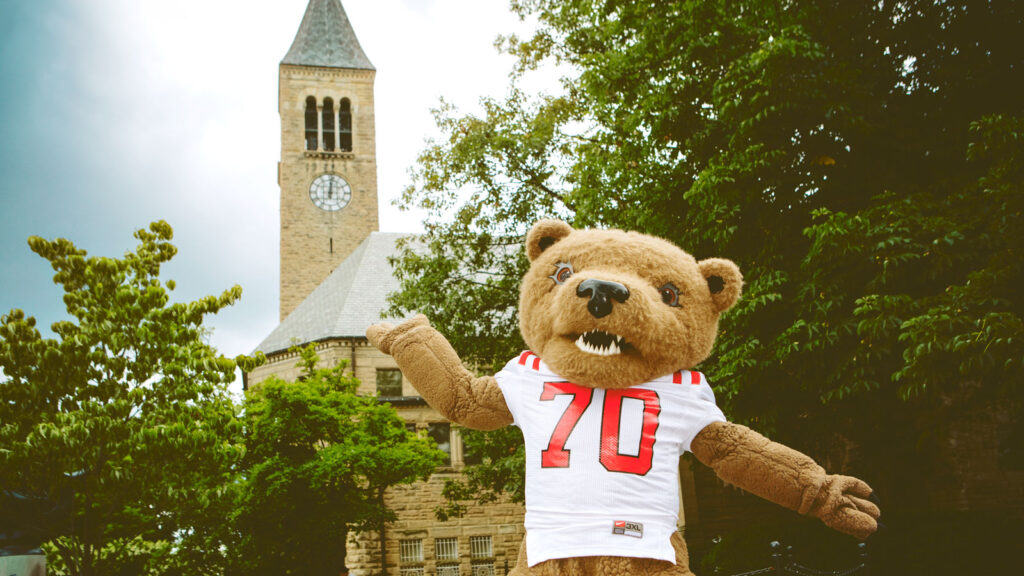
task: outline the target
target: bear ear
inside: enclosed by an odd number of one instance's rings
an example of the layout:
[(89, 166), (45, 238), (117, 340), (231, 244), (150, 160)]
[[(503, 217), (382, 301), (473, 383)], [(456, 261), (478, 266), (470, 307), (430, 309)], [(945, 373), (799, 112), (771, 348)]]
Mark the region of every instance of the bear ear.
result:
[(731, 308), (740, 298), (742, 287), (742, 276), (737, 265), (729, 260), (713, 258), (700, 261), (698, 266), (708, 285), (716, 312), (721, 313)]
[(541, 255), (541, 253), (560, 240), (564, 238), (574, 231), (572, 227), (560, 220), (547, 219), (538, 221), (527, 234), (525, 246), (528, 258), (532, 262)]

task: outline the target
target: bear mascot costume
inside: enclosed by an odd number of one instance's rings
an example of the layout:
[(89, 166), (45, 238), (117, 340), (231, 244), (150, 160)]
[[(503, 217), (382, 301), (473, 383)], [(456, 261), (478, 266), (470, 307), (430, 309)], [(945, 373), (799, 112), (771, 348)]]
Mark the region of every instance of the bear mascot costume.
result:
[(711, 354), (719, 317), (739, 299), (743, 280), (736, 264), (724, 259), (697, 260), (670, 242), (643, 234), (613, 230), (575, 230), (558, 219), (536, 222), (525, 240), (530, 267), (522, 281), (519, 311), (521, 333), (530, 350), (513, 359), (497, 375), (478, 377), (465, 368), (447, 340), (421, 315), (395, 326), (384, 322), (370, 327), (366, 336), (380, 351), (392, 355), (406, 377), (432, 407), (456, 424), (475, 429), (493, 429), (512, 424), (522, 429), (526, 454), (526, 534), (513, 575), (602, 574), (691, 575), (685, 542), (677, 531), (679, 455), (688, 450), (726, 482), (798, 512), (819, 518), (829, 527), (864, 540), (876, 530), (879, 513), (867, 484), (853, 477), (828, 474), (810, 458), (725, 419), (703, 374), (690, 370)]

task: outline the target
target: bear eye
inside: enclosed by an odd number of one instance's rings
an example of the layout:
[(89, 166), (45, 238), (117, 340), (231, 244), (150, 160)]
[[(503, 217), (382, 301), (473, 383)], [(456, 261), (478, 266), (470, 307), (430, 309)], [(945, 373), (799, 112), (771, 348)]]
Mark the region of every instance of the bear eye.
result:
[(555, 273), (548, 277), (555, 281), (558, 285), (564, 284), (574, 273), (572, 266), (568, 263), (561, 262), (556, 265), (557, 267)]
[(663, 302), (668, 305), (674, 307), (679, 307), (680, 305), (679, 299), (680, 295), (679, 289), (673, 283), (668, 283), (661, 287), (659, 291)]

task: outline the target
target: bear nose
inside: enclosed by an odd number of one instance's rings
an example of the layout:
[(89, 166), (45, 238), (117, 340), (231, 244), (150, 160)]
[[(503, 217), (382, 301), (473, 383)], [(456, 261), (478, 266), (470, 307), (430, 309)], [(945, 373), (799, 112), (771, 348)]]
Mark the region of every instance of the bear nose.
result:
[(622, 284), (615, 282), (593, 279), (586, 279), (578, 285), (576, 292), (578, 297), (589, 298), (587, 306), (589, 312), (597, 319), (611, 314), (613, 306), (611, 299), (623, 304), (629, 297), (629, 290)]

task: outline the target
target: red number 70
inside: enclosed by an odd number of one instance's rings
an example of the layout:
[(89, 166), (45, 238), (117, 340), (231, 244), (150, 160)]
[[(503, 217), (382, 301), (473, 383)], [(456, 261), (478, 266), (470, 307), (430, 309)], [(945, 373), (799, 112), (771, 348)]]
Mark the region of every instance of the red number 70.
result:
[[(643, 389), (616, 389), (605, 391), (602, 411), (601, 440), (599, 461), (608, 471), (646, 475), (652, 467), (655, 434), (659, 424), (658, 419), (661, 409), (659, 396), (655, 391)], [(567, 382), (546, 382), (540, 400), (549, 401), (560, 395), (571, 395), (572, 399), (553, 430), (547, 449), (541, 451), (541, 467), (546, 468), (568, 468), (571, 451), (564, 448), (569, 436), (584, 413), (590, 406), (594, 390)], [(639, 453), (635, 456), (619, 453), (619, 435), (622, 403), (624, 398), (640, 399), (644, 405)]]

